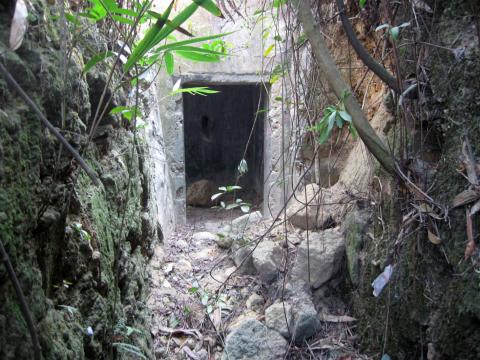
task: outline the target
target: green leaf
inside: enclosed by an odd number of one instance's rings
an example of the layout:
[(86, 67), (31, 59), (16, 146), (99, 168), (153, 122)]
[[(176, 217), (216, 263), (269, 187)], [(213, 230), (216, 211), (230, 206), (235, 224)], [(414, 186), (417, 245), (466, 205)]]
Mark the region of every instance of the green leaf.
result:
[(198, 5), (202, 7), (209, 12), (218, 17), (223, 18), (224, 18), (223, 14), (214, 2), (215, 1), (209, 0), (191, 0), (194, 2)]
[(231, 33), (225, 33), (207, 36), (194, 38), (167, 44), (165, 45), (160, 46), (154, 51), (157, 53), (164, 50), (174, 50), (174, 49), (182, 46), (200, 42), (208, 41), (211, 40), (226, 36), (231, 34), (234, 32), (229, 32)]
[(232, 192), (236, 190), (241, 190), (242, 188), (243, 187), (236, 185), (232, 185), (234, 186), (227, 186), (226, 191), (228, 192)]
[(219, 91), (211, 89), (207, 87), (194, 87), (190, 88), (180, 88), (172, 90), (171, 95), (177, 94), (180, 93), (188, 93), (194, 95), (200, 95), (205, 96), (209, 94), (212, 94), (219, 93)]
[(353, 138), (356, 139), (358, 137), (358, 133), (354, 125), (352, 124), (354, 123), (350, 123), (349, 126), (349, 130)]
[(325, 129), (321, 134), (318, 140), (319, 144), (323, 144), (328, 138), (331, 132), (331, 130), (327, 129)]
[(331, 113), (328, 119), (328, 132), (330, 132), (333, 128), (335, 121), (336, 118), (338, 113), (339, 112), (335, 111)]
[(171, 52), (165, 52), (164, 56), (165, 62), (166, 70), (169, 75), (172, 75), (174, 71), (174, 58)]
[(214, 201), (215, 200), (224, 194), (225, 193), (217, 193), (211, 196), (211, 201)]
[(225, 192), (227, 191), (227, 188), (224, 186), (220, 187), (218, 189)]
[(106, 51), (97, 54), (92, 57), (85, 65), (82, 73), (86, 73), (97, 64), (102, 61), (116, 54), (111, 51)]
[(352, 121), (352, 117), (351, 116), (348, 112), (344, 111), (338, 111), (338, 113), (342, 119), (343, 119), (348, 122), (351, 122)]
[(374, 30), (377, 31), (378, 31), (382, 29), (389, 28), (390, 26), (390, 24), (383, 24), (379, 26)]
[(245, 204), (246, 205), (241, 205), (241, 207), (240, 208), (243, 213), (248, 213), (250, 210), (250, 206)]
[(135, 22), (134, 20), (130, 19), (127, 18), (120, 15), (112, 15), (112, 18), (118, 22), (132, 26), (134, 26)]
[(364, 8), (366, 4), (366, 0), (359, 0), (359, 5), (362, 10)]
[(175, 50), (175, 54), (176, 54), (184, 58), (192, 61), (201, 62), (218, 62), (220, 59), (220, 57), (216, 55), (204, 54), (194, 51), (179, 50)]
[(197, 287), (192, 287), (188, 289), (188, 292), (191, 294), (197, 293), (196, 292), (200, 289)]
[(399, 36), (400, 30), (401, 29), (397, 26), (398, 27), (394, 27), (390, 28), (390, 34), (393, 40), (396, 41), (397, 41)]
[(239, 204), (235, 203), (230, 203), (232, 204), (228, 204), (226, 207), (226, 210), (228, 210), (236, 208), (240, 206)]
[[(142, 57), (149, 51), (157, 44), (163, 39), (160, 38), (157, 42), (157, 39), (163, 28), (170, 14), (173, 7), (174, 1), (172, 0), (166, 11), (163, 14), (161, 19), (158, 19), (156, 23), (147, 31), (145, 35), (135, 48), (133, 49), (132, 53), (124, 66), (124, 70), (127, 71)], [(164, 36), (166, 37), (169, 33)]]
[(287, 3), (285, 2), (288, 0), (274, 0), (272, 5), (274, 8), (278, 8), (283, 5)]
[(270, 45), (264, 52), (263, 55), (265, 57), (267, 57), (270, 53), (275, 47), (275, 44)]

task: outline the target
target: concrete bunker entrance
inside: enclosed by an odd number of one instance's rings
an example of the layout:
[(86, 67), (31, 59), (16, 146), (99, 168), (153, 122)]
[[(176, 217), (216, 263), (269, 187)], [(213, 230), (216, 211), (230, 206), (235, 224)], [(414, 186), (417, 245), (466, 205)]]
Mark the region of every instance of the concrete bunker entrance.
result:
[(266, 93), (260, 84), (216, 84), (195, 82), (182, 84), (184, 88), (191, 87), (205, 86), (219, 92), (205, 96), (183, 93), (185, 177), (187, 190), (191, 184), (201, 180), (209, 180), (215, 184), (216, 188), (237, 183), (238, 173), (238, 166), (243, 158), (247, 162), (248, 172), (238, 179), (238, 184), (243, 188), (236, 196), (251, 203), (256, 208), (260, 208), (263, 200), (264, 184), (264, 117), (266, 113)]

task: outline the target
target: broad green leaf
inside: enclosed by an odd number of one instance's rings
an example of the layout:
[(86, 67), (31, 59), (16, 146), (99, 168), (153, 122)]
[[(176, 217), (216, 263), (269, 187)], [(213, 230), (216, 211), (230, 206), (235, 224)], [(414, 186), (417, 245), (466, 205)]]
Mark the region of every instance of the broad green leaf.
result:
[(225, 192), (227, 191), (227, 188), (224, 186), (220, 187), (218, 189)]
[(366, 4), (366, 0), (359, 0), (359, 4), (361, 9), (362, 9), (364, 8)]
[(397, 41), (399, 36), (400, 30), (401, 29), (397, 26), (398, 27), (394, 27), (390, 28), (390, 34), (393, 40), (396, 41)]
[(343, 119), (348, 122), (351, 122), (352, 121), (352, 117), (351, 116), (348, 112), (344, 111), (338, 111), (338, 113), (342, 119)]
[(134, 49), (127, 62), (124, 66), (124, 70), (127, 71), (142, 57), (156, 45), (162, 39), (155, 43), (156, 39), (161, 32), (164, 26), (167, 19), (170, 14), (173, 7), (174, 1), (172, 1), (165, 12), (163, 14), (162, 19), (158, 19), (156, 23), (150, 28), (142, 39)]
[(335, 121), (335, 120), (337, 116), (337, 111), (335, 111), (331, 113), (328, 119), (328, 132), (330, 132), (333, 128)]
[(174, 71), (174, 58), (171, 52), (165, 52), (164, 56), (165, 62), (166, 70), (169, 75), (172, 75)]
[(228, 192), (232, 192), (236, 190), (241, 190), (242, 188), (243, 187), (236, 185), (232, 185), (234, 186), (227, 186), (226, 191)]
[(222, 13), (213, 0), (191, 0), (194, 2), (198, 5), (202, 7), (209, 12), (214, 15), (221, 18), (225, 18), (224, 17)]
[(84, 65), (83, 73), (86, 73), (97, 64), (102, 61), (114, 55), (115, 55), (115, 53), (111, 51), (107, 51), (96, 54)]

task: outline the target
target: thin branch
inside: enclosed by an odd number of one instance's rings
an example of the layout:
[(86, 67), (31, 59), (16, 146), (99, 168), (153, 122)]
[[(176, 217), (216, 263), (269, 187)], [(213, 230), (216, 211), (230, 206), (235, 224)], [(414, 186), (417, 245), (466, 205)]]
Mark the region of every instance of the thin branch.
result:
[(2, 63), (0, 61), (0, 71), (7, 82), (17, 91), (20, 96), (34, 113), (39, 117), (42, 123), (67, 149), (77, 161), (82, 168), (87, 174), (95, 185), (98, 185), (99, 183), (96, 173), (87, 165), (85, 161), (80, 155), (67, 141), (53, 125), (49, 121), (43, 114), (38, 107), (33, 101), (26, 93), (16, 81), (14, 78)]
[(9, 277), (12, 282), (14, 286), (15, 290), (20, 306), (20, 308), (26, 322), (32, 340), (33, 348), (33, 358), (36, 360), (41, 360), (41, 349), (36, 330), (36, 327), (24, 295), (14, 269), (1, 239), (0, 240), (0, 260), (3, 261)]

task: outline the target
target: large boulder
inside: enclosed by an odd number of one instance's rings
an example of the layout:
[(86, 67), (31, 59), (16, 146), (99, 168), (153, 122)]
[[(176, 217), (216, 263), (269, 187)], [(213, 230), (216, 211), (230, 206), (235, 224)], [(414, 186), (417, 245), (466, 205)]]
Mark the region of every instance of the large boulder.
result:
[(315, 184), (309, 184), (302, 190), (296, 193), (294, 198), (287, 208), (287, 217), (292, 224), (303, 229), (325, 229), (331, 227), (335, 224), (339, 223), (343, 214), (344, 203), (348, 202), (348, 196), (345, 191), (345, 187), (342, 184), (338, 183), (330, 188), (321, 188)]
[(278, 276), (279, 270), (282, 270), (283, 252), (281, 246), (274, 242), (269, 240), (262, 240), (258, 245), (254, 251), (252, 255), (253, 260), (253, 264), (259, 276), (263, 281), (268, 283), (272, 281)]
[(277, 360), (284, 359), (288, 345), (287, 341), (278, 332), (271, 329), (255, 319), (248, 319), (243, 321), (227, 336), (224, 351), (222, 355), (222, 360)]
[(309, 241), (303, 241), (298, 247), (297, 253), (294, 265), (291, 273), (289, 282), (294, 283), (304, 283), (309, 284), (314, 289), (318, 288), (334, 277), (340, 270), (342, 266), (345, 249), (345, 243), (343, 235), (339, 228), (335, 228), (309, 234)]
[(187, 205), (196, 206), (202, 206), (206, 207), (208, 206), (212, 206), (213, 204), (211, 200), (211, 196), (216, 192), (218, 192), (215, 184), (209, 180), (203, 179), (193, 183), (187, 188), (187, 192), (186, 199)]

